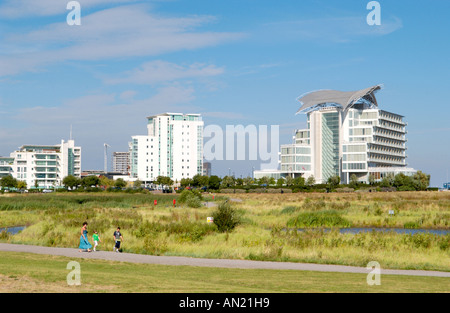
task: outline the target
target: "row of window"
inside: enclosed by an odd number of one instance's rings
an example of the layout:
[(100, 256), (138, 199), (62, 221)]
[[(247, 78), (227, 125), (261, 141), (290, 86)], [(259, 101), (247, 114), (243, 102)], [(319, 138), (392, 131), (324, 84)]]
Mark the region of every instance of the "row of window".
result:
[(357, 161), (355, 162), (362, 161), (366, 161), (366, 154), (343, 154), (343, 161)]
[(343, 163), (343, 170), (365, 170), (366, 168), (366, 163)]
[(343, 145), (343, 152), (366, 152), (366, 145)]

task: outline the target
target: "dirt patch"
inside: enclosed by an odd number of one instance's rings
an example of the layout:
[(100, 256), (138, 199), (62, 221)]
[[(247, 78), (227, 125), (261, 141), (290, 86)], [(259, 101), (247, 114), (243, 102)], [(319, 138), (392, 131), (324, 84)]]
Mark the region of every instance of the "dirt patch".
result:
[(4, 275), (0, 274), (0, 293), (74, 293), (97, 292), (114, 292), (118, 288), (115, 286), (94, 286), (86, 284), (82, 284), (81, 286), (70, 286), (65, 283), (56, 282), (54, 283), (48, 283), (26, 276)]

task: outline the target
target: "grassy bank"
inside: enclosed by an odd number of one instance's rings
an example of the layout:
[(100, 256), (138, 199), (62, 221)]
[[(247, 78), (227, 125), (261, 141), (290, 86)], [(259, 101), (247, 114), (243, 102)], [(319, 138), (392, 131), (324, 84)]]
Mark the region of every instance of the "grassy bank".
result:
[(70, 258), (7, 252), (0, 252), (0, 292), (84, 292), (121, 292), (170, 293), (278, 293), (327, 292), (375, 292), (379, 293), (396, 292), (450, 292), (447, 278), (386, 275), (381, 275), (381, 286), (369, 286), (366, 281), (367, 275), (363, 274), (310, 272), (305, 271), (273, 270), (252, 270), (190, 267), (186, 266), (169, 266), (125, 263), (93, 260), (80, 260), (81, 286), (67, 286), (66, 278), (70, 271), (66, 268)]
[[(124, 238), (123, 248), (126, 252), (159, 255), (170, 255), (212, 258), (223, 258), (339, 264), (365, 267), (369, 261), (378, 261), (385, 268), (450, 271), (450, 236), (437, 236), (429, 234), (403, 235), (390, 232), (382, 233), (341, 234), (337, 231), (327, 232), (312, 230), (306, 232), (282, 231), (287, 227), (315, 228), (328, 227), (398, 227), (449, 228), (450, 212), (450, 194), (434, 192), (401, 192), (396, 193), (338, 194), (266, 194), (262, 195), (248, 194), (229, 196), (243, 201), (233, 203), (240, 216), (241, 222), (232, 233), (220, 233), (215, 226), (206, 224), (207, 217), (213, 214), (214, 208), (189, 208), (181, 206), (174, 208), (172, 202), (176, 195), (78, 194), (32, 195), (20, 195), (9, 197), (0, 197), (0, 227), (22, 225), (29, 225), (23, 232), (13, 236), (1, 235), (0, 240), (4, 242), (31, 244), (58, 247), (78, 247), (81, 222), (88, 221), (90, 234), (97, 229), (102, 239), (100, 249), (111, 250), (113, 246), (112, 234), (117, 226), (121, 227)], [(212, 202), (212, 197), (208, 196), (207, 200)], [(158, 205), (152, 204), (156, 198)]]

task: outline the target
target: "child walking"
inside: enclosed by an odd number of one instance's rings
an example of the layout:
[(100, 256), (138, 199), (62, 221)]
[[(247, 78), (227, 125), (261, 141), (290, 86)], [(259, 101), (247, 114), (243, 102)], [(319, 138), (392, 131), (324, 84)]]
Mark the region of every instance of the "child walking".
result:
[(115, 245), (113, 251), (118, 252), (120, 252), (120, 246), (122, 241), (123, 243), (123, 237), (120, 231), (120, 227), (117, 227), (117, 229), (114, 233), (113, 236), (115, 243)]
[(101, 240), (99, 236), (97, 231), (94, 231), (93, 237), (94, 245), (93, 251), (96, 251), (96, 247), (97, 247), (99, 242), (101, 242)]

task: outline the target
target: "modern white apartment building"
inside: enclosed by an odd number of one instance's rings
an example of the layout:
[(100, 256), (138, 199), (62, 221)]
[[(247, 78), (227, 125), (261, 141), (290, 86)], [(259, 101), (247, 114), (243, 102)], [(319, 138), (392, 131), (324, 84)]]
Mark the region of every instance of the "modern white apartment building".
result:
[(202, 175), (203, 165), (203, 130), (204, 124), (200, 114), (165, 113), (158, 115), (147, 117), (148, 122), (147, 126), (148, 134), (144, 136), (133, 136), (132, 140), (129, 144), (130, 153), (131, 179), (137, 179), (146, 183), (154, 182), (158, 176), (166, 176), (175, 181), (179, 181), (184, 178), (191, 178), (198, 174)]
[(332, 176), (338, 175), (343, 183), (348, 183), (352, 175), (356, 176), (359, 181), (368, 182), (370, 175), (377, 182), (387, 175), (402, 173), (406, 175), (413, 175), (417, 171), (411, 168), (407, 168), (406, 123), (403, 116), (379, 109), (375, 94), (382, 87), (378, 85), (363, 90), (352, 92), (345, 92), (330, 90), (325, 90), (308, 93), (298, 98), (302, 105), (297, 114), (302, 113), (306, 114), (307, 120), (307, 128), (296, 131), (293, 144), (281, 146), (280, 170), (255, 172), (255, 177), (268, 176), (277, 178), (289, 176), (296, 177), (301, 176), (305, 177), (314, 176), (317, 183), (324, 183)]
[(0, 177), (10, 175), (20, 181), (26, 181), (28, 189), (36, 186), (46, 188), (60, 186), (62, 185), (62, 181), (66, 176), (71, 175), (81, 178), (81, 147), (76, 147), (73, 139), (66, 142), (62, 139), (61, 144), (55, 145), (23, 145), (17, 150), (11, 153), (9, 157), (4, 157), (0, 158)]

